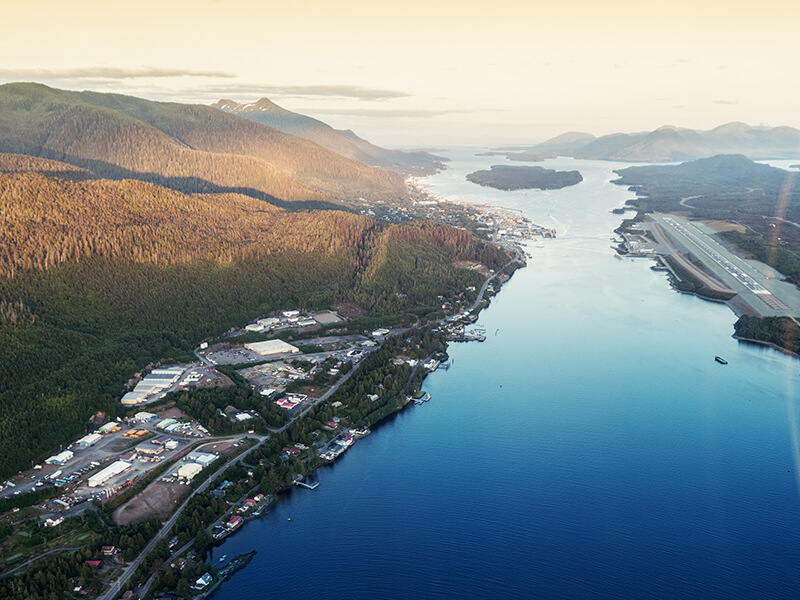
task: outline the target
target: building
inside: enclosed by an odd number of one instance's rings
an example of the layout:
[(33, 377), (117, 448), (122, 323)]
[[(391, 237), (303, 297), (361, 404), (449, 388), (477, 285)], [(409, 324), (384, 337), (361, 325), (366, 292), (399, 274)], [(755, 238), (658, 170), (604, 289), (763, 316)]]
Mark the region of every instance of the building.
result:
[(165, 429), (171, 425), (172, 425), (178, 422), (176, 420), (171, 418), (167, 418), (159, 422), (156, 426), (159, 429)]
[(256, 322), (260, 325), (265, 329), (271, 328), (279, 324), (280, 320), (274, 317), (269, 317), (271, 318), (260, 319)]
[(387, 329), (382, 328), (374, 330), (371, 334), (374, 337), (386, 336), (391, 332)]
[(177, 440), (168, 440), (164, 445), (164, 447), (168, 450), (174, 450), (178, 448), (179, 444)]
[(90, 477), (88, 481), (89, 487), (98, 487), (104, 485), (109, 479), (125, 472), (130, 469), (131, 465), (132, 464), (121, 460), (118, 460)]
[(192, 451), (187, 455), (185, 460), (197, 463), (204, 467), (213, 462), (218, 458), (217, 454), (196, 451)]
[(234, 515), (227, 523), (227, 528), (231, 531), (235, 530), (243, 524), (243, 518), (239, 515)]
[(158, 445), (154, 445), (146, 443), (140, 445), (135, 448), (136, 452), (147, 455), (154, 456), (161, 454), (164, 450), (164, 446)]
[(201, 472), (203, 468), (200, 464), (193, 462), (182, 465), (178, 470), (178, 477), (183, 479), (190, 480), (194, 478), (197, 474)]
[(113, 421), (101, 426), (98, 430), (99, 432), (103, 434), (109, 433), (115, 428), (119, 427), (118, 423)]
[(313, 315), (314, 320), (318, 323), (324, 325), (336, 323), (342, 321), (341, 317), (335, 313), (330, 311), (317, 313)]
[(48, 458), (45, 462), (49, 464), (59, 465), (63, 465), (74, 457), (74, 453), (69, 450), (65, 450), (55, 455)]
[(98, 433), (94, 433), (87, 435), (78, 440), (78, 445), (82, 447), (89, 447), (93, 445), (102, 439), (102, 436)]
[(152, 413), (142, 411), (135, 414), (135, 419), (142, 422), (148, 422), (156, 419), (156, 415)]
[(147, 399), (147, 394), (142, 391), (132, 391), (134, 392), (129, 392), (124, 395), (121, 400), (121, 403), (126, 406), (131, 406), (143, 403)]
[(300, 311), (296, 310), (287, 310), (289, 311), (284, 311), (282, 312), (283, 316), (287, 318), (288, 319), (296, 318), (300, 315)]
[(245, 344), (245, 348), (263, 356), (282, 354), (288, 353), (295, 354), (301, 352), (298, 348), (281, 340), (267, 340), (267, 341)]
[(64, 517), (62, 516), (60, 517), (55, 518), (57, 519), (48, 518), (46, 519), (45, 524), (46, 527), (54, 527), (58, 525), (64, 521)]
[(265, 328), (262, 324), (258, 323), (252, 323), (247, 325), (246, 324), (245, 330), (251, 332), (259, 332), (264, 331)]
[(213, 579), (210, 573), (206, 572), (205, 574), (197, 579), (193, 587), (197, 590), (201, 590), (207, 586), (211, 583)]

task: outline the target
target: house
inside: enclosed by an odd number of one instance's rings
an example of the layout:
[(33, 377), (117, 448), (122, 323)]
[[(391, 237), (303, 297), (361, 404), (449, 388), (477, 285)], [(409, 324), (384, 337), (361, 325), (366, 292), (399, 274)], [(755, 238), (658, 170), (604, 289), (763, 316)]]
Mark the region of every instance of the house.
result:
[(244, 501), (245, 506), (249, 507), (250, 508), (254, 507), (256, 505), (256, 501), (253, 499), (252, 499), (249, 498)]
[(193, 588), (199, 590), (204, 588), (209, 585), (212, 581), (212, 576), (207, 571), (205, 574), (197, 579)]
[(102, 546), (101, 551), (104, 556), (112, 556), (118, 552), (120, 551), (114, 546)]
[(98, 559), (91, 559), (84, 562), (89, 565), (95, 567), (100, 567), (102, 564), (102, 560)]
[(230, 531), (234, 531), (240, 527), (243, 521), (242, 517), (238, 515), (234, 515), (227, 523), (227, 526)]

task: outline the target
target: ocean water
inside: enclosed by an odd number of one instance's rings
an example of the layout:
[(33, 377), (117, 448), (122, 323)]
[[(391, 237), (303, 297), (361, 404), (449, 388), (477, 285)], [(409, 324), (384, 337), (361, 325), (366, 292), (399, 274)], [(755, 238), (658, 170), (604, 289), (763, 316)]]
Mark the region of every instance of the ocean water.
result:
[[(448, 170), (425, 180), (431, 191), (448, 198), (520, 209), (538, 224), (557, 228), (559, 239), (531, 243), (529, 267), (518, 271), (479, 319), (489, 336), (485, 343), (451, 344), (452, 367), (432, 374), (424, 383), (433, 400), (399, 413), (349, 450), (335, 465), (318, 470), (319, 488), (294, 490), (271, 513), (243, 528), (214, 550), (212, 560), (258, 549), (254, 562), (223, 585), (214, 598), (380, 599), (441, 598), (797, 598), (800, 594), (800, 361), (774, 351), (739, 343), (731, 338), (735, 316), (727, 307), (672, 292), (664, 274), (652, 271), (647, 260), (615, 259), (611, 239), (622, 217), (609, 213), (632, 195), (609, 181), (620, 164), (566, 159), (548, 160), (543, 166), (581, 170), (585, 182), (563, 190), (503, 192), (465, 182), (466, 173), (505, 161), (500, 157), (476, 157), (473, 151), (457, 151)], [(714, 355), (726, 357), (728, 366), (716, 364)]]

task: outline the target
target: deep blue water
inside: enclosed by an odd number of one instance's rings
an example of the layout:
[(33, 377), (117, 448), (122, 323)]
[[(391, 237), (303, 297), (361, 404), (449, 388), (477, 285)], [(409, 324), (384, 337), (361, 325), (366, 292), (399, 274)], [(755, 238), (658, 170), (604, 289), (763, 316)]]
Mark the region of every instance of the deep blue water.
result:
[[(448, 171), (428, 179), (432, 191), (451, 198), (521, 209), (538, 224), (557, 227), (560, 238), (530, 247), (535, 258), (508, 283), (479, 319), (489, 338), (482, 344), (451, 345), (452, 367), (429, 376), (424, 387), (433, 395), (430, 403), (407, 409), (360, 441), (334, 465), (317, 472), (321, 485), (314, 491), (297, 489), (264, 518), (249, 524), (214, 551), (214, 558), (258, 549), (256, 559), (217, 592), (215, 599), (266, 598), (397, 598), (797, 598), (800, 594), (800, 501), (797, 404), (800, 361), (766, 349), (740, 344), (730, 337), (736, 317), (728, 308), (672, 292), (663, 274), (651, 271), (648, 260), (614, 259), (610, 238), (621, 217), (609, 213), (631, 194), (609, 182), (616, 164), (556, 159), (544, 165), (580, 169), (586, 181), (564, 190), (502, 192), (464, 182), (464, 174), (504, 160), (458, 151)], [(727, 358), (727, 367), (713, 362), (715, 354)]]

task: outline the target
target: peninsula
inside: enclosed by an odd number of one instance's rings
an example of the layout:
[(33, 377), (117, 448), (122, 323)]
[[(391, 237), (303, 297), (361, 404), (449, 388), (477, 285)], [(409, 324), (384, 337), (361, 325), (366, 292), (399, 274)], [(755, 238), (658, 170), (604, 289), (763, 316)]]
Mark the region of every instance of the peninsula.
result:
[(467, 179), (476, 184), (502, 190), (539, 189), (545, 190), (554, 189), (559, 189), (580, 183), (584, 179), (579, 171), (558, 171), (537, 166), (515, 166), (495, 165), (489, 170), (480, 170), (467, 175)]

